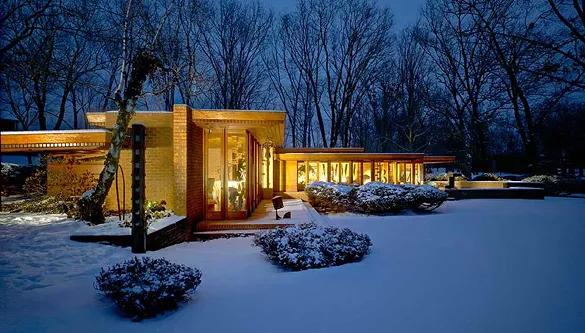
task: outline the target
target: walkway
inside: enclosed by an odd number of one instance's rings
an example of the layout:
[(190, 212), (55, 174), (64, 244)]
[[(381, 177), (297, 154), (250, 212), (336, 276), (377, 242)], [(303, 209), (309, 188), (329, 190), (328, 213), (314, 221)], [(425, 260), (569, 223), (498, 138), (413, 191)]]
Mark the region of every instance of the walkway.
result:
[(278, 226), (282, 227), (300, 224), (311, 223), (324, 224), (324, 222), (319, 214), (308, 204), (299, 199), (283, 199), (284, 208), (279, 210), (279, 215), (282, 216), (287, 212), (291, 212), (291, 219), (286, 219), (276, 220), (273, 206), (271, 200), (263, 200), (248, 219), (242, 220), (203, 221), (197, 224), (197, 231), (202, 232), (208, 231), (229, 230), (246, 230), (271, 229)]

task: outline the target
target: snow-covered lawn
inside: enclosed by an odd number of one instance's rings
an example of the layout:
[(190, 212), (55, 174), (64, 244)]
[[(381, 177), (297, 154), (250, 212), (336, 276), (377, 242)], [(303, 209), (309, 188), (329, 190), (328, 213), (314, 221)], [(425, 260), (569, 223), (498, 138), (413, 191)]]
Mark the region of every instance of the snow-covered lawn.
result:
[(23, 215), (0, 215), (0, 331), (7, 332), (347, 332), (585, 332), (585, 198), (548, 198), (543, 200), (469, 200), (446, 203), (431, 214), (372, 217), (348, 214), (326, 217), (327, 223), (351, 228), (369, 234), (373, 242), (372, 253), (361, 262), (337, 267), (297, 272), (284, 272), (266, 260), (259, 249), (251, 246), (251, 238), (223, 239), (199, 243), (185, 243), (148, 254), (199, 268), (203, 273), (202, 282), (192, 300), (177, 311), (158, 318), (136, 323), (120, 318), (112, 304), (97, 294), (92, 285), (99, 268), (131, 257), (130, 249), (69, 241), (68, 236), (83, 225), (57, 216), (35, 217), (25, 224)]

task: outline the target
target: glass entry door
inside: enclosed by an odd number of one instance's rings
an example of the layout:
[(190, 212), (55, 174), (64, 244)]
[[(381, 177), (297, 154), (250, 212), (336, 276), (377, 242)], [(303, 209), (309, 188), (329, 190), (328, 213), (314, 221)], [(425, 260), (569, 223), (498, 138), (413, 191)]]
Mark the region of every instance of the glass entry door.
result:
[(206, 186), (205, 190), (207, 195), (206, 219), (211, 220), (236, 219), (244, 219), (248, 217), (249, 206), (248, 199), (248, 133), (244, 130), (220, 129), (206, 130)]

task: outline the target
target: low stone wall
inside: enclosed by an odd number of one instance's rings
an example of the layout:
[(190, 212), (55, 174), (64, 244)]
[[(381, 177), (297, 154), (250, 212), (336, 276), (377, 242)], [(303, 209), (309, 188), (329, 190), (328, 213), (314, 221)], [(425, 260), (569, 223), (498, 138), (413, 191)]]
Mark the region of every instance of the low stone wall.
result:
[[(192, 224), (186, 217), (159, 230), (149, 233), (146, 242), (148, 251), (154, 251), (190, 240), (192, 233)], [(69, 238), (74, 241), (83, 242), (92, 242), (94, 243), (103, 242), (113, 245), (127, 247), (132, 245), (132, 239), (130, 235), (73, 235)]]

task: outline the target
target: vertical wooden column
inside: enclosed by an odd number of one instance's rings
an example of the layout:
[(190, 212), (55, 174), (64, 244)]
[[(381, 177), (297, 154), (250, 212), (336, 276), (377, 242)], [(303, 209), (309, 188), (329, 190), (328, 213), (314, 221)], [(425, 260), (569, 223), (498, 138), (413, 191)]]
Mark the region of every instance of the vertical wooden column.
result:
[(146, 253), (146, 219), (144, 210), (145, 198), (145, 126), (141, 124), (133, 124), (132, 127), (132, 232), (132, 253)]

